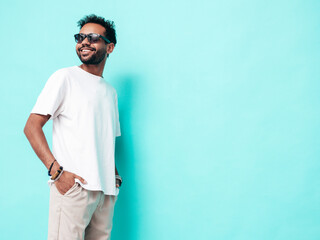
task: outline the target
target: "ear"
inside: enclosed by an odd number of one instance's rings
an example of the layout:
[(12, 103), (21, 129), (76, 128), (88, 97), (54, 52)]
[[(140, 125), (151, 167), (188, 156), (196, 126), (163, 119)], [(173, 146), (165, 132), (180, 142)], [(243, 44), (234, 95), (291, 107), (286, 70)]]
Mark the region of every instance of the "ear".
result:
[(114, 43), (109, 43), (107, 46), (106, 52), (108, 53), (106, 54), (109, 54), (113, 52), (115, 46)]

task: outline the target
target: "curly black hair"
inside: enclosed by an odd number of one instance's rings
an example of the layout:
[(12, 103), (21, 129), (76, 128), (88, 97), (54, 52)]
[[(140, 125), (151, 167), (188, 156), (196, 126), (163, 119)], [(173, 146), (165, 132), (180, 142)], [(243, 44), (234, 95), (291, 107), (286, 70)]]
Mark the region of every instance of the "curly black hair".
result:
[(105, 18), (97, 16), (95, 14), (91, 14), (84, 17), (77, 22), (78, 26), (81, 29), (85, 24), (90, 23), (94, 23), (98, 24), (102, 26), (106, 29), (105, 34), (104, 34), (106, 38), (116, 45), (117, 42), (116, 37), (115, 26), (113, 21), (106, 20)]

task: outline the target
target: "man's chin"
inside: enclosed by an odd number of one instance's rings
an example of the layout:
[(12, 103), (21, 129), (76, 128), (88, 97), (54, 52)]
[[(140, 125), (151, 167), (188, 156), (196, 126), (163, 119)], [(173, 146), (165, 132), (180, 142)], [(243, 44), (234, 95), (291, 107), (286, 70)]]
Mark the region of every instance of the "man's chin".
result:
[(82, 63), (85, 64), (89, 65), (90, 64), (95, 64), (95, 63), (89, 60), (81, 60)]
[(90, 58), (91, 59), (88, 59), (80, 58), (80, 61), (85, 64), (90, 65), (88, 64), (92, 65), (96, 65), (100, 64), (103, 60), (104, 59), (99, 60)]
[(80, 54), (78, 54), (78, 56), (80, 60), (83, 64), (88, 64), (95, 65), (100, 64), (103, 60), (105, 56), (106, 55), (104, 55), (100, 57), (96, 56), (97, 55), (85, 57)]
[(85, 64), (98, 64), (94, 61), (96, 60), (91, 58), (85, 59), (87, 58), (80, 57), (80, 61)]

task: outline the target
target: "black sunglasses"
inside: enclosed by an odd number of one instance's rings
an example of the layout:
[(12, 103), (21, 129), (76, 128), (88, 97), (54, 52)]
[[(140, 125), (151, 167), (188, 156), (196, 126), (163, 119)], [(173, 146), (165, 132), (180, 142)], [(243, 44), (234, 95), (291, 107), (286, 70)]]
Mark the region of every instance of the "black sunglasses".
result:
[(111, 43), (107, 38), (99, 34), (93, 33), (86, 34), (80, 33), (76, 34), (74, 36), (76, 43), (80, 43), (86, 38), (87, 38), (88, 42), (93, 43), (95, 43), (99, 41), (99, 38), (101, 38), (107, 43)]

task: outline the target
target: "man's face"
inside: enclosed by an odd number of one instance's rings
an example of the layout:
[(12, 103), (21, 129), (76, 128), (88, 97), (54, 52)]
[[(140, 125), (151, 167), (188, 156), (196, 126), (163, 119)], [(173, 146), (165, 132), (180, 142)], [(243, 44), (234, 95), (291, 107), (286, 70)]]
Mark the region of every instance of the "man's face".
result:
[[(77, 54), (81, 61), (85, 64), (94, 64), (94, 65), (98, 64), (104, 60), (106, 56), (107, 52), (107, 43), (101, 38), (99, 38), (99, 41), (95, 43), (90, 43), (86, 37), (81, 43), (77, 43), (76, 46), (76, 50)], [(105, 28), (102, 26), (98, 24), (92, 23), (86, 23), (81, 29), (79, 33), (89, 34), (90, 33), (96, 33), (104, 36)]]

